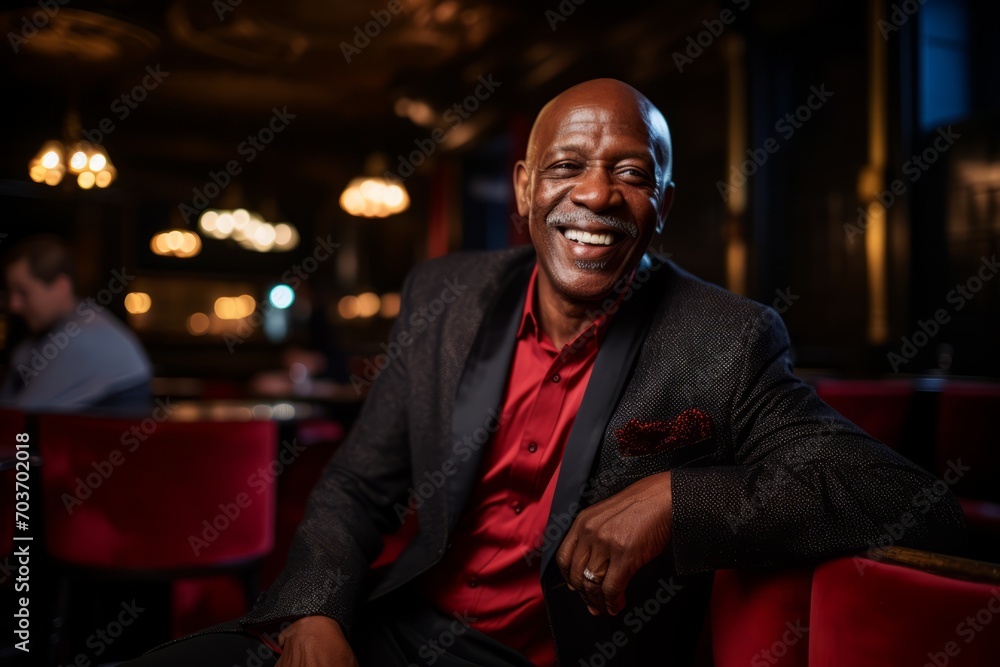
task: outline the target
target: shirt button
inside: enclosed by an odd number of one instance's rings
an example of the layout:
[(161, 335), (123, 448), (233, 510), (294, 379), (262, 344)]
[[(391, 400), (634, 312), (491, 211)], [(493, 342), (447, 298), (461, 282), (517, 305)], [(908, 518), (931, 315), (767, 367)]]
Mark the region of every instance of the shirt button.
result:
[(537, 444), (533, 442), (532, 442), (527, 446), (528, 451), (532, 453), (536, 452), (537, 448)]
[(515, 502), (513, 505), (514, 512), (517, 514), (520, 514), (523, 508), (521, 504), (519, 502)]
[(470, 577), (468, 581), (468, 586), (471, 588), (475, 588), (478, 586), (478, 582), (476, 578), (474, 577)]
[(553, 375), (552, 374), (551, 380), (552, 382), (557, 383), (559, 382), (561, 378), (559, 374), (558, 373)]

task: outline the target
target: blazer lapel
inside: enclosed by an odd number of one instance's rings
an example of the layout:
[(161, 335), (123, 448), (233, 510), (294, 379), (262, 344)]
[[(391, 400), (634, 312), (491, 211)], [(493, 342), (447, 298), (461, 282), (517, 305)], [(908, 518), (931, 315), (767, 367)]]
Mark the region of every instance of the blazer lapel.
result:
[(466, 362), (453, 405), (451, 439), (447, 444), (446, 460), (451, 460), (457, 473), (448, 478), (446, 498), (449, 533), (455, 526), (476, 479), (483, 452), (498, 423), (514, 349), (516, 335), (524, 305), (530, 271), (535, 262), (531, 261), (513, 271), (499, 291), (497, 297), (487, 308), (483, 322)]
[[(655, 300), (659, 295), (658, 276), (653, 276), (635, 290), (630, 299), (623, 301), (609, 326), (596, 357), (593, 370), (566, 445), (549, 516), (575, 516), (574, 507), (587, 487), (593, 462), (602, 442), (605, 430), (626, 384), (629, 373), (648, 330)], [(550, 521), (546, 528), (546, 538), (541, 567), (544, 574), (572, 521)], [(650, 256), (645, 254), (639, 268), (657, 272), (663, 266), (653, 266)], [(559, 532), (553, 540), (550, 531), (554, 528)]]

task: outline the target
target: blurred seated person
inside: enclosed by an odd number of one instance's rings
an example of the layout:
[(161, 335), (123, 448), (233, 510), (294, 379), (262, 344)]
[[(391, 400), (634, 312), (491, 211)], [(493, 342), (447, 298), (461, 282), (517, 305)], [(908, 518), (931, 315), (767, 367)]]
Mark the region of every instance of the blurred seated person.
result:
[(32, 411), (102, 409), (117, 411), (146, 411), (151, 404), (151, 364), (136, 335), (93, 299), (78, 299), (75, 289), (76, 277), (73, 257), (66, 242), (56, 236), (40, 235), (27, 238), (16, 245), (6, 258), (5, 270), (9, 312), (22, 317), (31, 334), (11, 351), (7, 375), (0, 390), (0, 404)]

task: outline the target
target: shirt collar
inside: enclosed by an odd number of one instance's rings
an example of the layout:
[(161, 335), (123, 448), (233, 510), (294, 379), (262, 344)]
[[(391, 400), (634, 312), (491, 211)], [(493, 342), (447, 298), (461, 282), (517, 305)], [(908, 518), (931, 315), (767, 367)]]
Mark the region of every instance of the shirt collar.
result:
[[(613, 307), (601, 309), (598, 317), (571, 342), (565, 345), (564, 349), (571, 348), (575, 351), (582, 349), (593, 343), (598, 345), (609, 325), (613, 315), (617, 310), (634, 277), (634, 269), (625, 283), (625, 288), (616, 296)], [(539, 325), (536, 300), (538, 267), (537, 261), (532, 270), (527, 288), (527, 292), (520, 325), (517, 334), (518, 341), (532, 335), (538, 343), (547, 338)]]

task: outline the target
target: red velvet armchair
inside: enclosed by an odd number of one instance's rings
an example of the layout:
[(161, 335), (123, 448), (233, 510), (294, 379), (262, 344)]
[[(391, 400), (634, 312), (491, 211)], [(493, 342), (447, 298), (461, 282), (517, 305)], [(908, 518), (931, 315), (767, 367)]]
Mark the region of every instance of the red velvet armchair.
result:
[(990, 667), (1000, 664), (1000, 565), (945, 556), (891, 546), (871, 556), (837, 558), (813, 568), (801, 568), (777, 572), (724, 570), (716, 573), (710, 616), (713, 658), (716, 667), (766, 667), (772, 665), (822, 667)]

